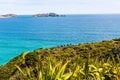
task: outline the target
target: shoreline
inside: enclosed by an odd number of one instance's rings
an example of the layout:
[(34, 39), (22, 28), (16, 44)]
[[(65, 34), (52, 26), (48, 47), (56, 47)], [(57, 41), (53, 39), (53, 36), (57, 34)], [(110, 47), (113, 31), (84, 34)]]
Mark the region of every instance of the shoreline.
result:
[[(120, 40), (120, 37), (117, 38), (109, 39), (107, 39), (98, 41), (86, 42), (79, 43), (71, 44), (72, 43), (69, 44), (59, 45), (48, 47), (42, 47), (31, 50), (29, 51), (31, 52), (37, 49), (44, 49), (44, 48), (48, 49), (60, 47), (72, 45), (75, 46), (80, 44), (81, 45), (87, 44), (98, 43), (106, 41), (119, 40)], [(8, 62), (13, 58), (15, 57), (12, 57)], [(15, 56), (21, 55), (19, 54)], [(3, 64), (5, 64), (4, 62)], [(22, 53), (22, 52), (21, 51), (21, 53)], [(6, 61), (6, 63), (7, 63), (7, 62)], [(2, 64), (1, 63), (1, 65), (2, 65)]]
[[(68, 63), (69, 60), (69, 64), (70, 63), (70, 59), (72, 61), (69, 65), (67, 69), (71, 69), (74, 64), (73, 63), (74, 61), (74, 63), (78, 62), (78, 64), (80, 64), (79, 61), (82, 61), (83, 64), (81, 65), (85, 66), (86, 60), (89, 56), (89, 60), (94, 62), (90, 63), (92, 64), (98, 68), (97, 64), (93, 61), (96, 61), (97, 58), (100, 61), (96, 62), (101, 65), (104, 65), (102, 64), (101, 64), (100, 60), (103, 61), (101, 60), (109, 59), (109, 64), (111, 64), (109, 57), (111, 57), (112, 54), (114, 56), (119, 55), (120, 57), (120, 52), (119, 54), (120, 48), (120, 38), (115, 38), (117, 39), (107, 40), (103, 40), (100, 42), (93, 42), (89, 43), (77, 44), (73, 45), (73, 44), (61, 46), (59, 46), (48, 48), (39, 48), (34, 50), (30, 52), (24, 52), (13, 58), (7, 63), (4, 64), (0, 66), (0, 78), (3, 79), (11, 79), (11, 78), (15, 80), (20, 78), (23, 76), (19, 73), (18, 75), (18, 72), (21, 68), (21, 70), (26, 70), (26, 67), (29, 67), (33, 69), (34, 70), (36, 65), (40, 65), (42, 64), (44, 68), (42, 69), (46, 69), (47, 63), (48, 65), (50, 61), (56, 59), (55, 62), (56, 63), (60, 62), (58, 61), (64, 61), (61, 63)], [(106, 64), (105, 60), (104, 63)], [(39, 63), (40, 61), (41, 63), (41, 64)], [(36, 77), (33, 78), (36, 79)], [(36, 73), (31, 73), (34, 74)], [(115, 56), (114, 58), (116, 58)], [(51, 63), (53, 64), (55, 63)], [(52, 66), (54, 65), (50, 65)], [(18, 68), (19, 70), (17, 70)], [(43, 71), (42, 73), (44, 73)]]

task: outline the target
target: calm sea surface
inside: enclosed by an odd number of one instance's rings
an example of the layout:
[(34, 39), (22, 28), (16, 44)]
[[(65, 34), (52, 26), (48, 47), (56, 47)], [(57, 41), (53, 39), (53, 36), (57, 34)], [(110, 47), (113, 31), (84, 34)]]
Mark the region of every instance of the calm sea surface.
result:
[(46, 47), (50, 47), (59, 45), (70, 44), (75, 44), (79, 43), (86, 42), (100, 41), (106, 39), (110, 39), (120, 37), (120, 15), (68, 15), (65, 17), (40, 17), (24, 16), (20, 16), (13, 18), (5, 18), (0, 19), (0, 64), (2, 64), (9, 61), (10, 59), (24, 51), (31, 51), (38, 48)]

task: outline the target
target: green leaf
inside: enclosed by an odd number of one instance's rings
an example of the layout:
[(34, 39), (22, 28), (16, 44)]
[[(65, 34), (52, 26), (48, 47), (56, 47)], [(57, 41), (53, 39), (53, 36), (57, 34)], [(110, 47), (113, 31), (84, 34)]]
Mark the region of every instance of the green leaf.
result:
[(18, 65), (15, 65), (15, 66), (23, 75), (24, 77), (25, 75), (25, 74), (22, 70)]
[(64, 64), (58, 72), (55, 78), (55, 80), (56, 80), (60, 79), (64, 72), (66, 68), (66, 66), (68, 63), (68, 62)]
[(62, 76), (64, 79), (65, 80), (69, 79), (72, 75), (74, 73), (71, 72), (69, 73), (67, 73)]

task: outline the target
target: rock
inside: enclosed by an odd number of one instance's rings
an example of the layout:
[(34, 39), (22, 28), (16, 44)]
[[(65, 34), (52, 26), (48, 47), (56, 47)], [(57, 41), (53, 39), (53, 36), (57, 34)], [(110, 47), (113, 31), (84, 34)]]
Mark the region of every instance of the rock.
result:
[(16, 17), (16, 15), (14, 14), (7, 14), (3, 15), (0, 15), (0, 18), (7, 18), (12, 17)]
[(32, 16), (37, 17), (54, 17), (63, 16), (55, 13), (43, 13), (41, 14), (36, 14)]

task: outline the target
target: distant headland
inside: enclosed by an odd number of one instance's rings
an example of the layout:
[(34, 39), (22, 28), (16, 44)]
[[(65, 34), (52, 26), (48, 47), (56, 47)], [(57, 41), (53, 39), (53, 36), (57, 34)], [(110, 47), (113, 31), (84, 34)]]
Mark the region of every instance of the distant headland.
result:
[[(35, 14), (30, 16), (37, 17), (64, 17), (66, 15), (62, 15), (54, 13), (38, 13), (40, 14)], [(3, 14), (5, 15), (0, 15), (0, 18), (7, 18), (16, 17), (18, 15), (14, 14)]]
[(33, 17), (57, 17), (64, 16), (66, 15), (61, 15), (54, 13), (42, 13), (38, 14), (34, 14)]
[(16, 14), (7, 14), (3, 15), (0, 15), (0, 18), (5, 18), (16, 17)]

